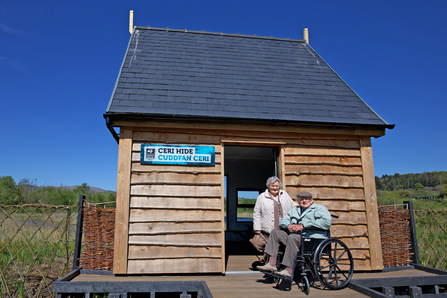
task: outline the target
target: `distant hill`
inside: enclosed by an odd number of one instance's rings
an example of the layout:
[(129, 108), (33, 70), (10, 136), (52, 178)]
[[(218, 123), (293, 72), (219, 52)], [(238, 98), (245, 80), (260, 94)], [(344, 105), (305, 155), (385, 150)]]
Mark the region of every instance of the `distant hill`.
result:
[[(106, 190), (96, 187), (89, 186), (89, 188), (90, 192), (95, 193), (112, 192), (116, 192), (111, 190)], [(62, 189), (69, 190), (73, 190), (80, 186), (78, 185), (74, 185), (76, 186), (61, 186)]]
[(404, 174), (384, 175), (381, 177), (375, 177), (376, 187), (378, 190), (391, 191), (422, 188), (425, 187), (431, 187), (442, 186), (447, 184), (447, 171), (438, 171), (440, 172), (432, 171), (434, 172), (414, 173)]

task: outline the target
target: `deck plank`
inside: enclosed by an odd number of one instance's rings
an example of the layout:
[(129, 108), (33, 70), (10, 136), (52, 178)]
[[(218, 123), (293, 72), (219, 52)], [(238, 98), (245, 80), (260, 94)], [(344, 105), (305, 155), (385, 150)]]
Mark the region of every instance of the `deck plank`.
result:
[[(174, 276), (114, 276), (100, 275), (82, 274), (76, 277), (73, 281), (114, 281), (118, 282), (133, 281), (205, 281), (214, 298), (235, 298), (258, 297), (262, 298), (281, 297), (296, 297), (304, 294), (295, 283), (290, 286), (290, 282), (275, 288), (276, 284), (269, 279), (264, 277), (262, 273), (255, 274), (228, 274), (224, 276), (220, 275), (204, 275), (200, 276), (196, 275)], [(311, 288), (309, 297), (368, 297), (349, 288), (336, 291), (325, 290), (323, 289)]]
[[(71, 281), (114, 281), (118, 282), (129, 281), (205, 281), (214, 298), (224, 298), (229, 297), (233, 298), (252, 297), (268, 298), (273, 297), (296, 297), (304, 294), (295, 283), (285, 283), (276, 288), (276, 284), (270, 279), (260, 272), (254, 271), (252, 267), (257, 265), (257, 258), (253, 255), (239, 256), (241, 255), (230, 255), (227, 260), (226, 270), (227, 274), (225, 275), (216, 274), (212, 275), (149, 275), (143, 276), (139, 275), (135, 276), (130, 275), (124, 276), (85, 274), (78, 275)], [(424, 271), (413, 269), (383, 272), (378, 272), (354, 273), (353, 279), (380, 278), (403, 277), (421, 276), (436, 275)], [(336, 291), (312, 287), (310, 291), (309, 297), (368, 297), (349, 288)]]

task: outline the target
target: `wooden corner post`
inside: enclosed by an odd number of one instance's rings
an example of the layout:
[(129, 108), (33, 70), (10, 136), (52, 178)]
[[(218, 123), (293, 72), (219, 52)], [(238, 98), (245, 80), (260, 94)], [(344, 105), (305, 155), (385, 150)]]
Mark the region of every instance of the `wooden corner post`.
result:
[(116, 204), (115, 237), (114, 240), (114, 255), (113, 274), (127, 274), (128, 244), (129, 225), (130, 193), (131, 164), (132, 150), (132, 129), (128, 128), (121, 128), (120, 131), (119, 150), (118, 159), (118, 174), (117, 181)]
[(360, 144), (363, 178), (364, 193), (365, 203), (369, 242), (371, 262), (371, 270), (383, 270), (383, 261), (381, 244), (379, 220), (378, 211), (374, 172), (372, 154), (371, 142), (370, 137), (360, 137)]
[(224, 160), (225, 148), (223, 143), (220, 144), (221, 148), (221, 201), (221, 245), (221, 273), (224, 274), (226, 270), (225, 265), (226, 261), (225, 256), (226, 255), (225, 250), (226, 249), (225, 242), (225, 216), (224, 212), (225, 208), (225, 172), (224, 170), (225, 164)]

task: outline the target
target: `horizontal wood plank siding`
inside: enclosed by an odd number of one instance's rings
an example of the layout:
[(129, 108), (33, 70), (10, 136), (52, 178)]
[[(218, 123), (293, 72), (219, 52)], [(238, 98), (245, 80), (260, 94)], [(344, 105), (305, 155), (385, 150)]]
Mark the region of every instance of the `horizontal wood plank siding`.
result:
[(221, 198), (198, 198), (176, 197), (171, 197), (168, 199), (165, 197), (146, 197), (134, 196), (131, 198), (130, 207), (133, 208), (149, 208), (184, 209), (200, 209), (217, 210), (221, 210)]
[(148, 184), (152, 185), (159, 184), (163, 185), (170, 184), (177, 185), (181, 184), (190, 185), (209, 185), (220, 186), (220, 173), (213, 174), (207, 173), (200, 174), (200, 173), (195, 174), (183, 173), (161, 172), (151, 172), (149, 173), (136, 173), (132, 174), (131, 178), (133, 184)]
[(188, 258), (221, 258), (222, 253), (221, 248), (217, 247), (188, 247), (166, 246), (161, 246), (153, 245), (149, 246), (141, 245), (137, 246), (133, 245), (129, 245), (129, 259), (133, 260), (152, 259), (165, 259)]
[[(364, 198), (363, 189), (359, 188), (349, 188), (327, 187), (319, 187), (313, 186), (315, 187), (305, 187), (305, 190), (313, 194), (314, 198), (324, 200), (346, 200), (359, 201), (364, 203), (363, 196)], [(285, 185), (286, 189), (291, 197), (296, 197), (296, 194), (303, 191), (304, 187), (300, 186), (290, 185)]]
[[(211, 129), (201, 124), (192, 124), (187, 128), (178, 127), (174, 128), (163, 125), (147, 128), (140, 126), (133, 127), (131, 150), (129, 158), (131, 166), (129, 193), (129, 197), (127, 274), (199, 273), (224, 273), (225, 258), (223, 224), (223, 155), (221, 143), (237, 145), (276, 146), (280, 149), (281, 175), (285, 189), (293, 199), (299, 191), (308, 191), (312, 193), (317, 203), (322, 204), (339, 217), (333, 219), (332, 236), (340, 239), (348, 245), (354, 257), (356, 270), (372, 270), (371, 259), (377, 257), (370, 251), (369, 236), (370, 217), (366, 213), (372, 206), (365, 206), (365, 165), (358, 135), (353, 134), (331, 135), (325, 130), (318, 133), (318, 129), (308, 133), (304, 129), (293, 132), (284, 130), (250, 130), (243, 126), (237, 126), (233, 129)], [(140, 152), (142, 144), (195, 145), (215, 147), (215, 166), (154, 165), (140, 165)], [(371, 180), (367, 186), (371, 188)]]
[(300, 175), (292, 174), (287, 175), (287, 172), (286, 174), (289, 182), (293, 185), (299, 185), (303, 187), (331, 187), (337, 184), (337, 187), (348, 188), (362, 188), (363, 184), (362, 177), (357, 175), (357, 177), (345, 175), (320, 175), (304, 174)]
[(182, 210), (160, 209), (130, 209), (130, 222), (158, 222), (162, 221), (173, 222), (186, 222), (191, 221), (195, 222), (212, 221), (220, 221), (220, 211), (212, 210)]
[(288, 155), (288, 165), (296, 165), (294, 164), (302, 165), (328, 165), (349, 166), (361, 166), (361, 159), (357, 157), (351, 157), (329, 156), (298, 156)]
[(335, 211), (331, 210), (329, 205), (329, 210), (330, 210), (332, 214), (340, 216), (337, 218), (332, 218), (332, 222), (335, 226), (336, 224), (341, 225), (339, 224), (347, 225), (359, 225), (367, 224), (367, 221), (365, 212), (359, 212), (355, 211), (343, 212)]
[[(221, 223), (222, 214), (221, 207), (221, 172), (222, 168), (220, 138), (212, 135), (170, 132), (152, 132), (135, 130), (133, 135), (132, 154), (132, 169), (130, 190), (129, 241), (128, 274), (159, 273), (223, 273), (222, 260), (224, 258)], [(215, 147), (215, 166), (162, 165), (140, 165), (140, 153), (142, 144), (210, 145)]]
[(130, 224), (129, 231), (129, 235), (145, 235), (170, 234), (193, 233), (219, 233), (221, 230), (220, 221), (213, 222), (162, 222), (134, 223)]
[(209, 233), (200, 233), (196, 234), (178, 234), (156, 235), (152, 235), (148, 236), (144, 235), (134, 236), (129, 236), (129, 245), (159, 245), (182, 246), (189, 246), (216, 247), (220, 247), (220, 233), (211, 234)]
[(208, 131), (208, 133), (192, 132), (191, 130), (180, 133), (170, 131), (152, 132), (139, 131), (135, 131), (133, 135), (133, 139), (136, 144), (135, 148), (139, 151), (138, 145), (148, 143), (176, 144), (203, 145), (220, 145), (220, 137), (212, 134)]
[(367, 225), (348, 225), (336, 224), (334, 223), (331, 228), (331, 237), (337, 238), (348, 237), (364, 237), (368, 235)]
[(168, 165), (170, 166), (162, 165), (152, 165), (148, 170), (148, 165), (142, 165), (139, 160), (135, 162), (132, 162), (132, 173), (147, 172), (150, 170), (150, 172), (167, 173), (178, 173), (178, 172), (186, 174), (199, 174), (206, 173), (215, 174), (221, 172), (221, 164), (216, 164), (214, 167), (210, 166), (187, 166), (189, 167), (182, 166)]
[(365, 203), (361, 201), (338, 200), (331, 200), (319, 199), (317, 198), (319, 203), (325, 206), (335, 214), (338, 213), (335, 211), (360, 211), (365, 212)]
[[(357, 176), (362, 175), (362, 169), (360, 166), (356, 166), (349, 167), (338, 165), (326, 165), (322, 164), (314, 165), (305, 164), (301, 165), (288, 165), (286, 173), (289, 174), (299, 175), (310, 174), (336, 174), (352, 176)], [(320, 162), (321, 164), (321, 159)]]
[(370, 249), (368, 242), (368, 223), (366, 213), (361, 152), (359, 140), (348, 139), (344, 141), (340, 140), (336, 142), (332, 141), (327, 142), (321, 141), (317, 145), (313, 142), (301, 141), (299, 145), (294, 146), (288, 143), (284, 151), (285, 187), (290, 196), (295, 197), (298, 192), (307, 191), (312, 193), (316, 203), (326, 206), (330, 212), (339, 218), (332, 218), (331, 236), (342, 240), (353, 252), (356, 270), (371, 270)]
[(220, 186), (187, 185), (170, 185), (167, 184), (163, 185), (131, 185), (131, 195), (142, 196), (155, 196), (178, 197), (220, 197)]
[(357, 148), (353, 149), (347, 149), (327, 148), (305, 147), (287, 147), (287, 155), (304, 156), (329, 156), (336, 157), (334, 156), (345, 157), (360, 157), (360, 152)]

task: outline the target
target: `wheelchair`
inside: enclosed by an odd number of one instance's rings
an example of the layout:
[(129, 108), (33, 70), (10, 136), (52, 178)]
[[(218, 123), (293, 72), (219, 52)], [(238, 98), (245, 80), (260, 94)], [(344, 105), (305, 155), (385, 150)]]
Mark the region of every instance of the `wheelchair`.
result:
[[(286, 280), (290, 282), (296, 281), (301, 283), (301, 288), (307, 296), (310, 291), (310, 286), (309, 277), (311, 276), (314, 282), (318, 280), (327, 288), (335, 290), (344, 288), (348, 285), (352, 277), (354, 270), (354, 263), (352, 255), (348, 247), (341, 240), (330, 237), (330, 231), (325, 231), (328, 237), (324, 239), (307, 238), (301, 237), (301, 248), (294, 260), (291, 276), (284, 276), (277, 273), (281, 268), (281, 264), (284, 246), (281, 254), (281, 247), (277, 259), (277, 266), (278, 271), (274, 272), (270, 271), (261, 271), (266, 275), (271, 276), (278, 286), (281, 280)], [(330, 216), (338, 218), (335, 214)], [(302, 237), (302, 231), (300, 233)], [(320, 231), (322, 230), (314, 229)]]

